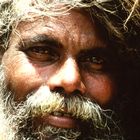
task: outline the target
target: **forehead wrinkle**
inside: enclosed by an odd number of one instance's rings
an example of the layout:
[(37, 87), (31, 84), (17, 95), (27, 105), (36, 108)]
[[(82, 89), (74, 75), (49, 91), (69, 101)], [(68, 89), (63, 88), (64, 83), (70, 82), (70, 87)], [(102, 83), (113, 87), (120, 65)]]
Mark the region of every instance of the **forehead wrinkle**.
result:
[[(60, 42), (64, 45), (63, 46), (67, 48), (68, 47), (72, 49), (73, 47), (79, 49), (85, 49), (90, 47), (91, 49), (94, 46), (104, 46), (104, 43), (101, 43), (101, 41), (99, 45), (99, 40), (97, 42), (96, 38), (98, 37), (95, 32), (90, 31), (90, 32), (86, 30), (79, 30), (79, 26), (75, 28), (72, 25), (71, 27), (69, 26), (71, 28), (66, 27), (64, 23), (59, 24), (59, 26), (55, 25), (57, 24), (52, 23), (52, 24), (48, 25), (53, 27), (50, 28), (55, 28), (56, 26), (57, 30), (60, 30), (61, 32), (60, 34), (56, 32), (53, 30), (50, 31), (51, 36), (53, 36), (57, 38), (58, 37)], [(62, 42), (66, 42), (67, 43), (66, 45)], [(81, 26), (80, 27), (81, 29)]]
[[(50, 37), (48, 38), (53, 38), (66, 49), (68, 49), (68, 48), (72, 50), (74, 47), (75, 51), (79, 51), (84, 49), (93, 48), (99, 46), (105, 46), (102, 40), (99, 36), (98, 34), (99, 34), (95, 26), (94, 22), (92, 22), (88, 16), (88, 19), (85, 15), (85, 14), (78, 12), (74, 13), (73, 10), (70, 15), (71, 15), (70, 19), (68, 14), (68, 16), (66, 15), (59, 17), (52, 18), (44, 17), (34, 21), (36, 22), (25, 22), (25, 26), (23, 23), (23, 21), (21, 25), (19, 25), (19, 29), (21, 33), (23, 39), (30, 38), (32, 38), (32, 36), (41, 35), (41, 36), (44, 35)], [(81, 21), (79, 22), (77, 22), (77, 18), (81, 19)], [(31, 40), (34, 41), (34, 40), (35, 39)], [(78, 18), (77, 16), (78, 13)]]

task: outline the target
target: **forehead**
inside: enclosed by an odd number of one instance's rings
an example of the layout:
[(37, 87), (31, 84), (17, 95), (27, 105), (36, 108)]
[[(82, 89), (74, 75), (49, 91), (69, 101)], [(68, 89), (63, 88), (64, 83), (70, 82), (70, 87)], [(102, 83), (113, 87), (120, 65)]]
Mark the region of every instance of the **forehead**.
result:
[(96, 22), (87, 12), (82, 9), (74, 9), (72, 10), (71, 10), (67, 13), (53, 17), (43, 16), (37, 17), (35, 18), (31, 21), (22, 21), (17, 27), (17, 31), (19, 32), (20, 38), (22, 38), (24, 40), (32, 38), (37, 36), (38, 35), (45, 35), (55, 39), (59, 41), (64, 46), (71, 47), (79, 45), (77, 47), (83, 49), (83, 46), (87, 48), (87, 47), (100, 46), (104, 47), (105, 45), (106, 44), (101, 32), (100, 29), (99, 25)]

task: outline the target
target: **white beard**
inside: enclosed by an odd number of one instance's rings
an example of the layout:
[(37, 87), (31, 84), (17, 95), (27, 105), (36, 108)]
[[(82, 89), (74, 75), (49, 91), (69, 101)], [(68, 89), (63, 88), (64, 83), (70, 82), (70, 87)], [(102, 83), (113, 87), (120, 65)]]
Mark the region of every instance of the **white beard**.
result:
[[(20, 103), (16, 103), (13, 96), (14, 94), (9, 91), (6, 86), (3, 73), (1, 68), (0, 76), (1, 80), (0, 87), (0, 140), (113, 140), (111, 139), (118, 140), (123, 140), (121, 133), (119, 128), (112, 118), (112, 112), (110, 117), (107, 114), (108, 111), (103, 110), (97, 104), (90, 101), (91, 100), (81, 96), (74, 96), (69, 98), (65, 98), (58, 93), (53, 93), (45, 86), (40, 87), (37, 91), (33, 93), (29, 93), (30, 97), (27, 97), (26, 101)], [(80, 119), (83, 124), (80, 129), (65, 129), (57, 128), (50, 126), (45, 126), (41, 125), (34, 129), (33, 124), (33, 120), (35, 116), (42, 115), (47, 115), (55, 111), (63, 110), (62, 109), (67, 106), (67, 111), (74, 117)], [(86, 126), (86, 129), (83, 128)]]

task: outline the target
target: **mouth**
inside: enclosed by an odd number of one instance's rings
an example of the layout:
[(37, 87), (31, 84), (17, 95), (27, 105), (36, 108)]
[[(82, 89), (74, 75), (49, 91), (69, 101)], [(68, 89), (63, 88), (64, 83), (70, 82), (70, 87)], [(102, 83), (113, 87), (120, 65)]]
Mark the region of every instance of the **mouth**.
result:
[(54, 112), (52, 112), (51, 115), (59, 117), (71, 117), (71, 114), (69, 113), (56, 111)]
[(42, 116), (37, 119), (38, 124), (39, 123), (42, 123), (44, 125), (49, 125), (60, 128), (72, 129), (73, 128), (78, 128), (78, 119), (75, 118), (70, 114), (66, 112), (62, 112), (56, 111), (57, 112), (53, 112), (46, 116)]

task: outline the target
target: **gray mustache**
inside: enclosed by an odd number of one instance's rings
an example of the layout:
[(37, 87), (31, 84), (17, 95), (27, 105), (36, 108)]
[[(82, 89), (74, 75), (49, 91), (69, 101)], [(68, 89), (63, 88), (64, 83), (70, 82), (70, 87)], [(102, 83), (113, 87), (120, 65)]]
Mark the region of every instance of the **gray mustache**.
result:
[(32, 93), (32, 94), (27, 100), (27, 105), (30, 110), (31, 114), (33, 117), (43, 115), (43, 116), (47, 115), (46, 116), (54, 112), (65, 112), (69, 114), (73, 117), (83, 120), (87, 120), (91, 119), (94, 123), (94, 125), (101, 125), (102, 123), (102, 116), (103, 112), (99, 105), (95, 103), (94, 103), (89, 99), (85, 97), (78, 95), (67, 97), (65, 97), (58, 93), (52, 92), (54, 93), (50, 92), (50, 91), (47, 87), (43, 86), (36, 93)]

